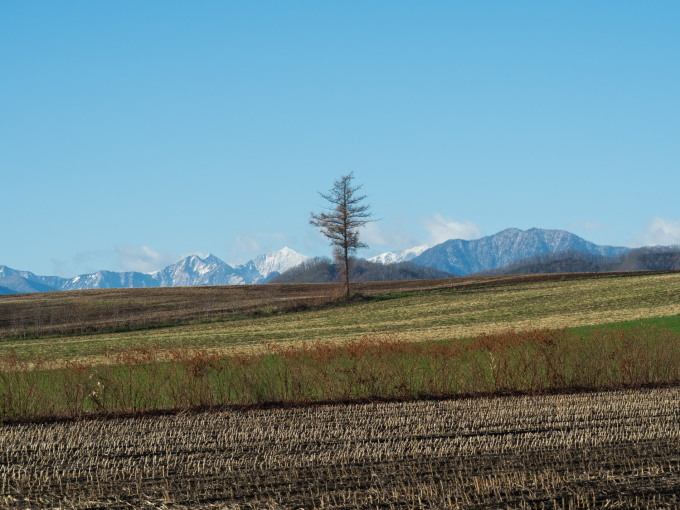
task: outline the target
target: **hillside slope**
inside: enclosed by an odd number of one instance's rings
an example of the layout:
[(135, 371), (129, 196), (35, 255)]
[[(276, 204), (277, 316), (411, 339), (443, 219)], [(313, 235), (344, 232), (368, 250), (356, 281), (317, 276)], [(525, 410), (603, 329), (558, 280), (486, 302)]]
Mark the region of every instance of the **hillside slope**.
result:
[(564, 252), (542, 254), (519, 260), (500, 268), (474, 273), (478, 276), (512, 274), (576, 273), (581, 272), (662, 271), (680, 270), (680, 248), (674, 247), (655, 247), (634, 249), (614, 257), (607, 257), (574, 250), (568, 250)]
[[(455, 339), (512, 329), (556, 328), (592, 325), (654, 317), (679, 316), (680, 312), (677, 290), (680, 286), (680, 273), (625, 274), (504, 276), (400, 282), (356, 283), (353, 288), (364, 296), (351, 303), (333, 300), (338, 284), (273, 285), (84, 291), (27, 295), (0, 296), (1, 332), (14, 338), (20, 334), (76, 333), (58, 338), (26, 338), (6, 339), (0, 342), (0, 356), (12, 350), (20, 356), (29, 354), (51, 360), (97, 357), (105, 350), (130, 348), (141, 344), (154, 345), (154, 349), (203, 348), (239, 352), (245, 350), (266, 349), (269, 344), (298, 345), (302, 342), (344, 342), (362, 339), (397, 338), (410, 341)], [(114, 333), (80, 334), (86, 332), (119, 330), (127, 327), (135, 330)], [(36, 304), (42, 310), (39, 324), (34, 313)]]
[(596, 245), (566, 231), (558, 230), (546, 230), (533, 228), (526, 231), (515, 229), (507, 229), (493, 235), (470, 241), (455, 239), (444, 242), (425, 251), (420, 255), (412, 259), (414, 263), (431, 267), (457, 275), (465, 275), (497, 268), (525, 258), (546, 253), (562, 252), (572, 250), (608, 257), (616, 256), (627, 252), (629, 248)]
[[(354, 282), (367, 282), (417, 280), (443, 278), (451, 278), (453, 275), (436, 269), (407, 262), (400, 262), (388, 264), (378, 263), (360, 259), (353, 259), (351, 264), (350, 279)], [(303, 263), (272, 279), (270, 283), (327, 283), (336, 282), (341, 279), (339, 266), (328, 259), (318, 258)]]

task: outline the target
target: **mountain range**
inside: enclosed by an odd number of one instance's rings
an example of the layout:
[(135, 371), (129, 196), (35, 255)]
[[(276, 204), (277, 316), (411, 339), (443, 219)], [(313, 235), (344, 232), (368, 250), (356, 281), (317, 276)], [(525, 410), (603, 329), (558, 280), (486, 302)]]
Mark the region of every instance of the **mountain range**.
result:
[[(153, 273), (100, 271), (71, 278), (52, 276), (39, 276), (27, 271), (19, 271), (0, 265), (0, 294), (100, 288), (185, 286), (198, 285), (228, 285), (265, 283), (311, 258), (287, 247), (276, 252), (260, 256), (243, 264), (230, 266), (212, 254), (204, 258), (192, 255)], [(526, 258), (570, 250), (605, 257), (616, 257), (629, 252), (630, 248), (597, 245), (567, 231), (536, 229), (523, 230), (510, 228), (493, 235), (474, 240), (451, 239), (435, 246), (419, 246), (396, 252), (389, 252), (373, 257), (368, 261), (389, 264), (409, 261), (414, 264), (425, 266), (454, 275), (464, 275), (496, 269)]]
[(0, 294), (58, 291), (67, 290), (139, 287), (163, 287), (205, 285), (230, 285), (263, 283), (310, 258), (286, 247), (273, 253), (259, 256), (243, 264), (231, 266), (212, 254), (204, 258), (197, 255), (192, 255), (162, 269), (151, 273), (99, 271), (70, 278), (65, 278), (54, 276), (40, 276), (27, 271), (21, 271), (0, 265)]
[(385, 264), (392, 264), (410, 261), (430, 248), (430, 245), (421, 245), (418, 246), (402, 250), (390, 252), (386, 252), (367, 259), (370, 262)]
[(534, 228), (525, 231), (513, 228), (509, 228), (495, 234), (474, 240), (451, 239), (435, 246), (423, 250), (415, 256), (408, 250), (383, 254), (375, 258), (391, 261), (409, 260), (413, 263), (431, 267), (460, 276), (501, 267), (524, 258), (547, 253), (554, 253), (572, 250), (608, 257), (614, 257), (629, 251), (629, 248), (596, 245), (564, 230), (549, 230)]
[(475, 273), (474, 276), (481, 276), (519, 274), (598, 272), (655, 271), (680, 270), (680, 246), (656, 246), (632, 249), (618, 256), (610, 257), (574, 250), (541, 254), (522, 259), (502, 267)]

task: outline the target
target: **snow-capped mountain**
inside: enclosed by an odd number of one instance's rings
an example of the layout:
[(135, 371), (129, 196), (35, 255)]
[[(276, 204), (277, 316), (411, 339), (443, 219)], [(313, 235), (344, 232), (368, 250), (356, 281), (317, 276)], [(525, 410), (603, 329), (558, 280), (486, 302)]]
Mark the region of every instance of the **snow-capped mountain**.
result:
[(53, 282), (54, 290), (72, 290), (114, 288), (143, 287), (155, 287), (159, 286), (155, 279), (150, 275), (145, 273), (131, 272), (116, 272), (103, 270), (90, 274), (80, 275), (70, 279), (64, 278), (60, 285), (57, 281)]
[(629, 248), (596, 245), (569, 232), (561, 230), (547, 230), (534, 228), (524, 231), (512, 228), (493, 235), (470, 241), (455, 239), (449, 240), (426, 250), (410, 261), (418, 264), (433, 267), (451, 273), (462, 275), (497, 268), (521, 259), (540, 254), (574, 250), (610, 257), (627, 252)]
[(274, 273), (282, 273), (310, 259), (310, 257), (299, 253), (285, 246), (284, 248), (273, 253), (256, 257), (253, 262), (259, 273), (263, 275), (270, 275)]
[(0, 294), (21, 293), (44, 292), (54, 290), (51, 286), (41, 281), (47, 277), (41, 277), (30, 272), (26, 271), (21, 271), (15, 270), (6, 266), (0, 266), (0, 287), (2, 287)]
[[(152, 273), (100, 271), (71, 278), (64, 278), (53, 276), (39, 276), (27, 271), (19, 271), (0, 265), (0, 294), (79, 289), (244, 284), (265, 283), (277, 275), (308, 260), (308, 257), (286, 247), (276, 252), (259, 256), (243, 264), (232, 266), (211, 255), (204, 258), (196, 255), (189, 256), (174, 264)], [(558, 230), (546, 230), (533, 228), (525, 231), (517, 229), (507, 229), (493, 235), (470, 241), (453, 239), (432, 247), (420, 246), (397, 252), (384, 253), (368, 260), (385, 264), (406, 261), (435, 268), (448, 273), (462, 275), (497, 268), (531, 256), (571, 250), (612, 257), (628, 252), (628, 248), (596, 245), (566, 231)]]
[(233, 285), (250, 283), (234, 268), (210, 253), (207, 257), (202, 258), (197, 255), (188, 256), (176, 263), (150, 274), (158, 282), (158, 286), (166, 287), (171, 286), (214, 285)]
[(27, 271), (20, 271), (4, 266), (0, 266), (0, 294), (55, 291), (66, 290), (141, 287), (162, 287), (208, 285), (231, 285), (263, 283), (310, 258), (286, 247), (276, 252), (259, 256), (252, 260), (236, 266), (231, 266), (212, 254), (204, 258), (197, 255), (188, 256), (176, 263), (151, 273), (100, 271), (71, 278), (65, 278), (53, 276), (40, 276)]
[(431, 247), (430, 245), (423, 245), (403, 250), (383, 253), (368, 259), (368, 261), (383, 264), (392, 264), (411, 260), (418, 256)]
[(248, 283), (263, 283), (288, 270), (310, 259), (311, 258), (287, 247), (282, 248), (284, 249), (268, 254), (259, 256), (254, 259), (243, 264), (239, 265), (234, 268)]

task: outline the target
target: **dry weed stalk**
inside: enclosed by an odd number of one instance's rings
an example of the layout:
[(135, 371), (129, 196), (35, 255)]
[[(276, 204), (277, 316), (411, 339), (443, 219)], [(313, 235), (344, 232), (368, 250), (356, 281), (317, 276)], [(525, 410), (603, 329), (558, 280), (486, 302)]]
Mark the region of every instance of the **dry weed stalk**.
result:
[(239, 404), (299, 403), (372, 399), (405, 399), (516, 392), (531, 393), (580, 389), (637, 388), (644, 386), (677, 384), (680, 380), (680, 336), (670, 331), (648, 328), (627, 330), (596, 329), (587, 334), (576, 334), (563, 330), (537, 330), (483, 335), (469, 341), (417, 343), (391, 335), (367, 336), (345, 345), (309, 344), (293, 347), (282, 347), (272, 344), (258, 354), (227, 355), (204, 349), (163, 349), (162, 345), (142, 345), (133, 349), (106, 352), (107, 364), (92, 367), (73, 361), (58, 369), (46, 369), (42, 360), (20, 360), (13, 354), (0, 358), (0, 420), (15, 420), (55, 416), (79, 417), (91, 412), (137, 412), (151, 409), (200, 407)]

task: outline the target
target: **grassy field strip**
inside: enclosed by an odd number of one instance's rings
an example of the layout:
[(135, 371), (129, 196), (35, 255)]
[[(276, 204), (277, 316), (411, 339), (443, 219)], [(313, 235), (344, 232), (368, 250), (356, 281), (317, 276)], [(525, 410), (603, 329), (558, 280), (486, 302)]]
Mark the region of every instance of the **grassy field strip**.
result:
[(380, 503), (382, 508), (496, 508), (500, 500), (507, 508), (677, 508), (680, 503), (680, 394), (679, 388), (550, 396), (465, 399), (452, 401), (375, 404), (225, 412), (51, 424), (0, 426), (0, 506), (18, 508), (56, 507), (81, 508), (213, 508), (217, 505), (230, 508), (370, 508)]
[(108, 363), (100, 364), (69, 363), (49, 370), (11, 358), (0, 358), (0, 423), (51, 418), (80, 418), (94, 414), (137, 413), (153, 410), (178, 410), (239, 405), (304, 404), (312, 402), (339, 402), (370, 400), (435, 398), (506, 393), (537, 393), (680, 385), (680, 330), (655, 328), (653, 319), (647, 319), (634, 327), (598, 327), (583, 331), (553, 330), (512, 331), (449, 342), (408, 342), (386, 336), (337, 345), (326, 342), (285, 349), (274, 343), (265, 353), (225, 354), (192, 349), (163, 350), (148, 345), (109, 354)]
[(302, 341), (335, 343), (355, 340), (363, 336), (390, 334), (413, 341), (459, 338), (509, 329), (555, 328), (581, 326), (680, 314), (680, 274), (532, 283), (513, 286), (408, 296), (384, 301), (364, 303), (322, 310), (131, 332), (0, 342), (0, 353), (15, 350), (20, 354), (44, 356), (47, 360), (66, 359), (97, 360), (102, 350), (108, 347), (120, 348), (145, 342), (156, 342), (171, 348), (180, 346), (199, 347), (233, 352), (261, 348), (262, 344), (274, 342), (286, 345)]
[[(384, 338), (419, 342), (467, 338), (486, 333), (490, 334), (502, 332), (511, 329), (518, 331), (528, 331), (536, 329), (555, 329), (611, 324), (627, 321), (680, 315), (680, 305), (645, 309), (620, 310), (615, 312), (603, 312), (599, 314), (578, 314), (556, 315), (538, 319), (518, 320), (511, 323), (482, 324), (471, 326), (424, 326), (420, 328), (390, 328), (391, 334), (385, 329), (363, 328), (359, 331), (341, 331), (331, 335), (314, 335), (310, 328), (305, 328), (303, 337), (298, 333), (293, 340), (281, 340), (292, 333), (285, 329), (278, 336), (275, 331), (263, 337), (258, 336), (250, 341), (231, 342), (220, 335), (202, 335), (202, 329), (186, 341), (171, 337), (167, 338), (143, 336), (137, 339), (139, 343), (157, 341), (165, 344), (168, 348), (194, 346), (219, 354), (249, 354), (268, 351), (273, 346), (284, 348), (319, 342), (337, 344), (356, 341), (362, 338), (377, 340)], [(110, 363), (111, 359), (99, 354), (92, 355), (78, 355), (71, 358), (87, 364), (101, 364)], [(81, 342), (89, 344), (85, 339), (76, 337), (72, 340), (77, 344)], [(60, 366), (59, 361), (47, 366)], [(103, 341), (115, 341), (115, 338), (107, 338)]]
[[(271, 285), (106, 289), (0, 296), (0, 338), (34, 338), (55, 335), (72, 335), (141, 330), (153, 327), (165, 327), (250, 316), (274, 311), (281, 312), (312, 308), (316, 309), (338, 305), (338, 286), (334, 284), (312, 284)], [(673, 274), (672, 273), (623, 273), (516, 275), (493, 277), (471, 277), (436, 280), (418, 280), (391, 282), (363, 282), (354, 284), (354, 289), (359, 295), (379, 298), (402, 297), (409, 294), (428, 292), (479, 292), (484, 289), (507, 289), (534, 282), (562, 282), (578, 280), (598, 280), (634, 278), (645, 276)]]

